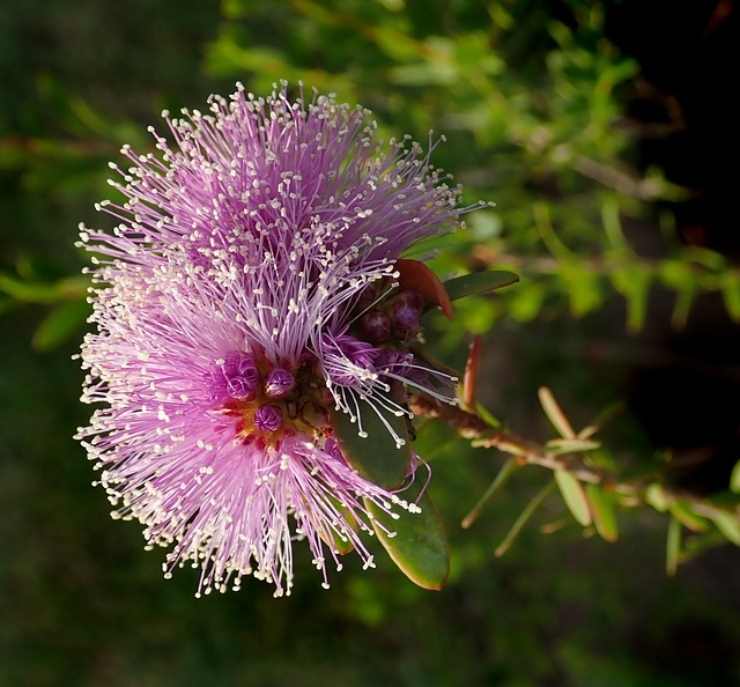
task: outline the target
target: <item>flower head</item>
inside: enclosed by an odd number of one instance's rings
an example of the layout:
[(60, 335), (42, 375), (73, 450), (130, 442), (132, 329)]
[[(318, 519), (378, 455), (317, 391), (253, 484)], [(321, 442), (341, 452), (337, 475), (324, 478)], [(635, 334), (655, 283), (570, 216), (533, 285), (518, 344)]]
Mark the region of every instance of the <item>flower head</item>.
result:
[[(439, 382), (449, 378), (423, 365), (404, 348), (404, 339), (415, 333), (421, 305), (416, 296), (397, 293), (395, 259), (414, 240), (449, 227), (459, 218), (458, 190), (447, 187), (417, 144), (379, 143), (367, 110), (337, 104), (332, 97), (289, 100), (284, 87), (263, 100), (239, 88), (229, 99), (211, 96), (209, 114), (185, 111), (176, 119), (164, 113), (173, 144), (152, 129), (159, 153), (136, 155), (127, 145), (122, 151), (131, 164), (127, 169), (111, 164), (123, 179), (110, 183), (127, 198), (121, 205), (105, 201), (97, 206), (121, 221), (110, 234), (81, 227), (81, 242), (93, 252), (93, 320), (97, 330), (85, 336), (81, 356), (86, 374), (82, 401), (102, 404), (78, 435), (96, 466), (117, 518), (140, 520), (147, 543), (170, 547), (164, 566), (165, 576), (188, 561), (201, 570), (198, 594), (238, 587), (244, 574), (273, 583), (276, 595), (289, 594), (293, 584), (293, 541), (304, 538), (327, 587), (327, 564), (340, 568), (339, 543), (353, 547), (367, 568), (374, 563), (361, 535), (372, 532), (368, 502), (387, 512), (410, 507), (401, 496), (363, 478), (349, 465), (335, 438), (330, 411), (335, 408), (354, 417), (362, 434), (362, 407), (377, 414), (409, 414), (392, 389), (404, 385), (419, 386), (419, 371)], [(371, 311), (382, 314), (403, 335), (395, 338), (391, 329), (382, 341), (365, 336), (361, 322)]]

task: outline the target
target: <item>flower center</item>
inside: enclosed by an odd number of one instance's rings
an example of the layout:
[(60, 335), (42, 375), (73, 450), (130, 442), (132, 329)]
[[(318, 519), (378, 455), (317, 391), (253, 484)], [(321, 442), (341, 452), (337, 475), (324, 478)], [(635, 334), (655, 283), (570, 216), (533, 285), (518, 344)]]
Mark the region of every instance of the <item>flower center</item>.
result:
[(263, 357), (243, 352), (231, 352), (222, 360), (217, 361), (217, 365), (211, 376), (211, 396), (221, 404), (227, 414), (236, 418), (237, 435), (246, 443), (256, 442), (262, 447), (278, 447), (284, 437), (299, 433), (313, 435), (317, 432), (324, 432), (328, 423), (327, 403), (323, 393), (324, 385), (313, 372), (313, 363), (307, 360), (294, 371), (282, 366), (275, 366)]

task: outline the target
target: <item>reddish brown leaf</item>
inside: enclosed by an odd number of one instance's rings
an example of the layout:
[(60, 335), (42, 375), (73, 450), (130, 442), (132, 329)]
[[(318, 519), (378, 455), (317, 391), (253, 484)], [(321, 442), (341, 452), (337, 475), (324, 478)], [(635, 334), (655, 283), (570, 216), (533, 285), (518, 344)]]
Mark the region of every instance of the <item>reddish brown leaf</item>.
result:
[(424, 263), (414, 260), (400, 259), (396, 261), (396, 266), (399, 273), (400, 288), (413, 290), (419, 293), (425, 300), (428, 305), (439, 306), (446, 317), (452, 320), (454, 313), (452, 303), (441, 281)]
[(466, 364), (463, 379), (463, 401), (466, 407), (473, 407), (475, 403), (476, 390), (482, 340), (480, 336), (475, 336), (469, 348), (469, 353)]

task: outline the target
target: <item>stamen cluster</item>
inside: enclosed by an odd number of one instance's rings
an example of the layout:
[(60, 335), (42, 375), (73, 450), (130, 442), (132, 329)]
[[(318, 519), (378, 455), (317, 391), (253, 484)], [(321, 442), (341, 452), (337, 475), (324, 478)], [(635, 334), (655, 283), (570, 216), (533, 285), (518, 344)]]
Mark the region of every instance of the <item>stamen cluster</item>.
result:
[[(166, 545), (165, 578), (188, 561), (201, 571), (197, 595), (239, 587), (244, 574), (273, 583), (278, 597), (293, 587), (293, 541), (304, 539), (328, 588), (327, 562), (341, 570), (339, 543), (351, 545), (367, 568), (374, 562), (360, 535), (374, 533), (369, 502), (397, 518), (394, 508), (413, 510), (415, 505), (360, 476), (343, 457), (331, 425), (332, 408), (351, 415), (363, 435), (363, 411), (381, 416), (409, 414), (393, 387), (416, 386), (438, 395), (434, 384), (451, 380), (419, 362), (407, 348), (419, 332), (422, 302), (414, 290), (399, 291), (394, 261), (411, 242), (458, 222), (458, 189), (449, 188), (418, 145), (407, 140), (380, 145), (367, 110), (337, 104), (332, 97), (289, 100), (284, 86), (265, 99), (246, 94), (241, 84), (230, 98), (210, 96), (208, 113), (184, 110), (179, 118), (163, 112), (171, 140), (151, 129), (157, 153), (136, 154), (125, 145), (126, 168), (110, 163), (120, 177), (109, 182), (126, 199), (121, 204), (103, 200), (97, 207), (119, 221), (110, 233), (80, 227), (80, 243), (93, 253), (92, 321), (97, 329), (85, 337), (80, 358), (86, 373), (82, 401), (101, 405), (78, 435), (98, 471), (116, 517), (141, 521), (148, 546)], [(404, 441), (384, 422), (400, 446)]]

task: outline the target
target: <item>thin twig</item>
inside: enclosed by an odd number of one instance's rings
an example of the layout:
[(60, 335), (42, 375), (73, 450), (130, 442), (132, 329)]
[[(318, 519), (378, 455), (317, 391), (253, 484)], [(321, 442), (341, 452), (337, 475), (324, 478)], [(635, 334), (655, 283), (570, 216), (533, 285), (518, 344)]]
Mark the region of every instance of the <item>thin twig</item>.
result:
[[(634, 482), (619, 480), (612, 474), (586, 465), (572, 455), (555, 454), (539, 443), (521, 437), (510, 431), (493, 428), (477, 415), (459, 407), (452, 406), (420, 394), (411, 396), (410, 407), (416, 416), (440, 419), (456, 430), (459, 435), (469, 441), (474, 448), (494, 448), (516, 457), (520, 464), (536, 465), (553, 471), (564, 469), (581, 482), (600, 485), (613, 492), (646, 502), (646, 491), (650, 485), (660, 481), (658, 474), (651, 481), (643, 478)], [(734, 508), (720, 506), (706, 499), (684, 491), (661, 485), (664, 494), (669, 501), (682, 501), (688, 503), (697, 514), (710, 518), (725, 515), (738, 516)]]

